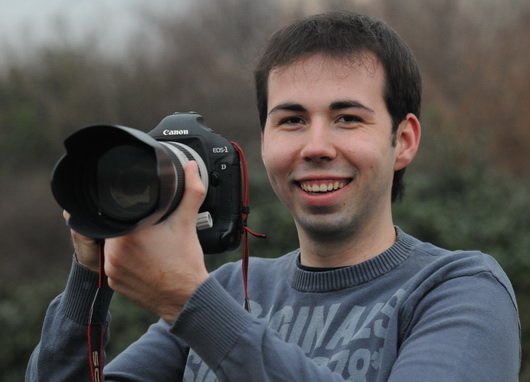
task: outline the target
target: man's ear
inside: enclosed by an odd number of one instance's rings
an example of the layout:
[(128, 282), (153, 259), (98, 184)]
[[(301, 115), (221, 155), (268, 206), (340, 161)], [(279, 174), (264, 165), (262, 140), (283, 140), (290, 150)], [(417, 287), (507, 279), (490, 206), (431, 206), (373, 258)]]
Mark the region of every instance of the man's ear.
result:
[(421, 126), (417, 117), (410, 112), (400, 124), (396, 133), (396, 157), (394, 170), (397, 171), (407, 166), (415, 156), (419, 146), (421, 135)]

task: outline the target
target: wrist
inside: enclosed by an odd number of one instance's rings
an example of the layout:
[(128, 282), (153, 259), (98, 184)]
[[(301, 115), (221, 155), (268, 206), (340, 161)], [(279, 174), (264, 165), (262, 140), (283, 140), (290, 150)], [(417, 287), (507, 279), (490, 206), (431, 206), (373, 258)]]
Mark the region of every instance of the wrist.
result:
[[(74, 258), (66, 287), (61, 299), (61, 305), (64, 312), (72, 320), (81, 324), (86, 324), (90, 313), (90, 309), (96, 293), (98, 289), (98, 281), (99, 275), (93, 271), (83, 266)], [(108, 309), (113, 292), (110, 288), (106, 287), (101, 292), (105, 295), (104, 300), (106, 301), (104, 305)]]
[(178, 318), (187, 303), (192, 297), (196, 290), (209, 278), (209, 274), (206, 272), (195, 278), (195, 281), (188, 283), (186, 289), (179, 291), (175, 300), (179, 302), (168, 307), (161, 309), (158, 315), (167, 323), (172, 326)]
[(98, 273), (99, 271), (99, 264), (95, 265), (85, 264), (85, 262), (79, 259), (77, 252), (74, 252), (74, 260), (77, 265), (83, 269), (87, 271), (92, 272)]

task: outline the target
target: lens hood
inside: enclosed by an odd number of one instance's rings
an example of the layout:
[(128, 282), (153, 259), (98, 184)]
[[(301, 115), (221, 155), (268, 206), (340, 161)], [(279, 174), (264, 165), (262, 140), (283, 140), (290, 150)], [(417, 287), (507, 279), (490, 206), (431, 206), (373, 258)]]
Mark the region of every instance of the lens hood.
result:
[[(183, 170), (176, 171), (173, 157), (162, 144), (147, 134), (135, 129), (116, 125), (94, 125), (82, 129), (74, 133), (64, 141), (66, 152), (56, 165), (52, 173), (51, 185), (53, 194), (59, 205), (70, 214), (68, 223), (71, 228), (85, 236), (100, 239), (124, 235), (145, 224), (154, 224), (169, 212), (178, 190), (183, 190)], [(144, 199), (148, 199), (143, 207), (145, 211), (138, 207), (129, 214), (110, 214), (111, 208), (103, 208), (113, 198), (100, 190), (112, 188), (112, 184), (100, 184), (116, 182), (116, 176), (111, 174), (122, 174), (129, 170), (132, 165), (126, 161), (101, 161), (108, 153), (121, 148), (131, 152), (132, 164), (139, 158), (143, 160), (142, 171), (151, 180), (149, 195), (145, 195)], [(112, 169), (119, 166), (126, 168)], [(110, 174), (103, 178), (104, 173)], [(114, 198), (119, 202), (120, 198)]]

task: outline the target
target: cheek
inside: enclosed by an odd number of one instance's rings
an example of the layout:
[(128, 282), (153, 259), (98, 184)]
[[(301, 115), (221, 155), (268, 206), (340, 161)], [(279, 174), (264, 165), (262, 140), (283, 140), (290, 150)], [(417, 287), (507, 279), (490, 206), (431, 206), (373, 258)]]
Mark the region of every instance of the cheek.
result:
[(361, 177), (374, 177), (378, 179), (381, 178), (385, 179), (392, 176), (394, 169), (394, 163), (395, 159), (391, 147), (385, 147), (381, 145), (371, 144), (367, 141), (364, 145), (360, 145), (356, 150), (350, 150), (349, 154), (348, 154), (352, 162), (358, 170)]
[(282, 184), (283, 174), (285, 174), (285, 170), (283, 167), (282, 162), (276, 152), (266, 149), (262, 151), (262, 159), (270, 185), (274, 191), (277, 195), (281, 195), (281, 190), (280, 185)]
[(262, 139), (262, 159), (265, 166), (269, 175), (273, 175), (277, 172), (282, 172), (292, 161), (289, 157), (290, 153), (292, 152), (286, 144), (285, 141), (275, 139), (272, 137), (268, 137), (263, 141)]
[(265, 167), (271, 181), (274, 176), (281, 174), (284, 170), (285, 162), (282, 158), (281, 151), (277, 150), (266, 149), (262, 151), (262, 159)]

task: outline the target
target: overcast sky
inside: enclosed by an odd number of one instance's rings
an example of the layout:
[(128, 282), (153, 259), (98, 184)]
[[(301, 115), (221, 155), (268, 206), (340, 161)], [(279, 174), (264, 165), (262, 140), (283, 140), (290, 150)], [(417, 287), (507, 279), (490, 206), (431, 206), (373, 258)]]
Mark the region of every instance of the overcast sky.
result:
[[(116, 46), (115, 42), (122, 42), (127, 34), (139, 24), (141, 14), (136, 9), (141, 6), (158, 7), (168, 6), (170, 0), (0, 0), (0, 54), (5, 53), (7, 49), (18, 51), (23, 51), (41, 43), (57, 37), (58, 23), (62, 23), (68, 33), (68, 41), (81, 39), (90, 31), (99, 30), (104, 32), (107, 37), (106, 41), (112, 46)], [(185, 3), (185, 0), (172, 0), (170, 5), (174, 8), (176, 3)]]

